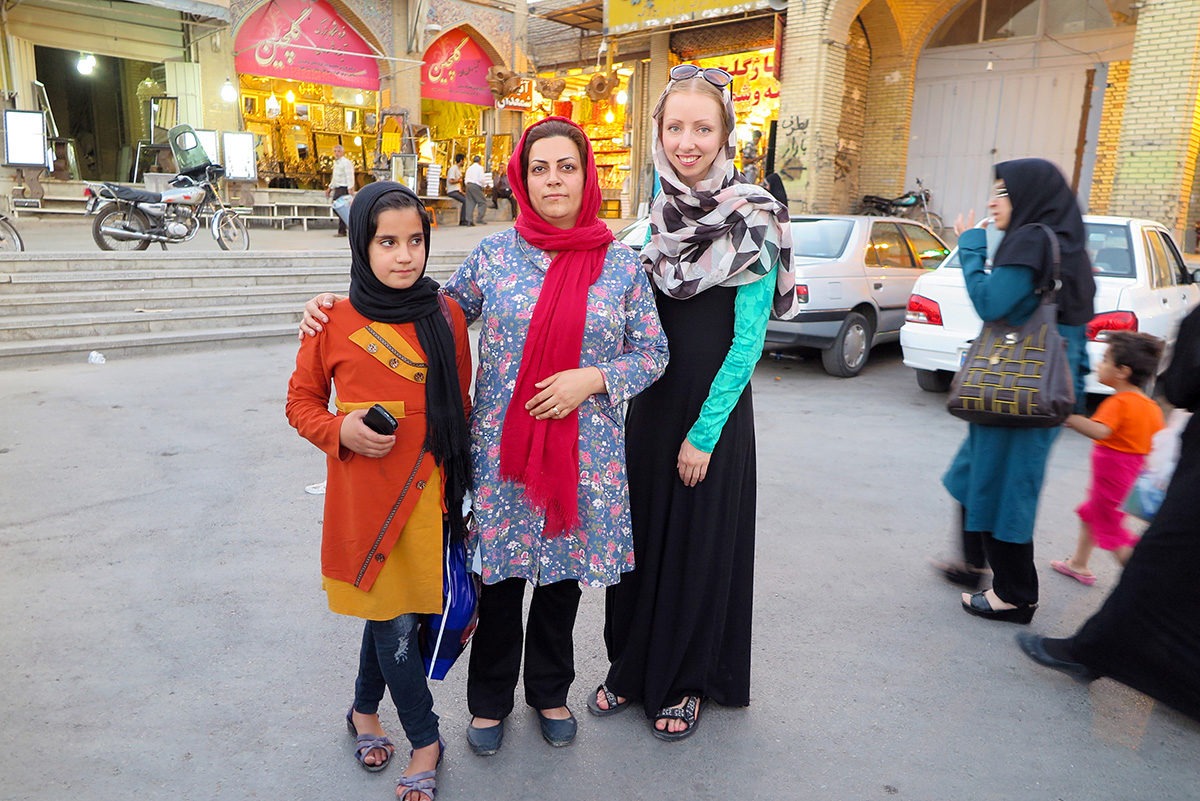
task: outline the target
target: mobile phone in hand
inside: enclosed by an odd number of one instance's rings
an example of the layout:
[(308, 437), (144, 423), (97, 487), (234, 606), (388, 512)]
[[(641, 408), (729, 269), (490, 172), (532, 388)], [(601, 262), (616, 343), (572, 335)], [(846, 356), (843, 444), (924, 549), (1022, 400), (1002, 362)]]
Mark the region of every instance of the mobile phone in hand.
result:
[(398, 425), (397, 421), (384, 407), (379, 404), (374, 404), (367, 412), (362, 419), (363, 423), (372, 430), (383, 435), (393, 435)]

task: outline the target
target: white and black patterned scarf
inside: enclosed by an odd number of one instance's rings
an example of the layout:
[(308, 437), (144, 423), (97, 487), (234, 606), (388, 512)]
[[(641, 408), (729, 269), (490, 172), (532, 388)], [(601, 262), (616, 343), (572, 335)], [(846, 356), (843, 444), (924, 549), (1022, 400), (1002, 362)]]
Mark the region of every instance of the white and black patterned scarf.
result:
[[(792, 243), (788, 210), (761, 187), (745, 182), (734, 168), (736, 138), (733, 103), (728, 91), (722, 93), (730, 132), (725, 148), (718, 154), (707, 176), (690, 188), (678, 178), (662, 146), (660, 130), (666, 91), (660, 98), (654, 112), (653, 158), (663, 189), (651, 207), (650, 241), (641, 252), (643, 264), (658, 289), (673, 298), (686, 299), (714, 286), (735, 286), (751, 283), (764, 277), (773, 266), (777, 266), (773, 311), (778, 318), (787, 319), (799, 312), (791, 260)], [(687, 80), (704, 80), (699, 76)]]

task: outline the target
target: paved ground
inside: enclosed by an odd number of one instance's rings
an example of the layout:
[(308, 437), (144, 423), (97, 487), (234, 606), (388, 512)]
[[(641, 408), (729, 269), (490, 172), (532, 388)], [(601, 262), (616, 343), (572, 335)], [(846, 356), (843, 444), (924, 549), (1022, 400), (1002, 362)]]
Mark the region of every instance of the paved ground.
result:
[[(160, 799), (306, 801), (391, 799), (399, 765), (373, 776), (356, 767), (342, 718), (350, 699), (360, 626), (326, 611), (317, 573), (321, 499), (302, 489), (322, 476), (323, 456), (286, 426), (282, 403), (295, 345), (274, 345), (0, 372), (0, 487), (0, 698), (0, 798), (25, 801)], [(1195, 799), (1200, 726), (1108, 680), (1084, 687), (1026, 661), (1011, 642), (1017, 628), (963, 615), (954, 590), (933, 577), (925, 559), (949, 551), (951, 507), (937, 480), (964, 431), (935, 396), (918, 391), (896, 348), (885, 347), (857, 379), (830, 379), (816, 361), (762, 360), (755, 375), (760, 481), (753, 701), (748, 709), (705, 708), (698, 734), (682, 744), (659, 743), (635, 710), (601, 721), (585, 713), (584, 696), (603, 677), (602, 593), (586, 591), (576, 634), (578, 679), (570, 697), (582, 725), (573, 747), (553, 750), (541, 742), (532, 714), (518, 706), (499, 756), (481, 760), (467, 751), (463, 664), (433, 690), (449, 746), (441, 775), (441, 799), (606, 799), (610, 798), (866, 800)], [(1038, 564), (1066, 553), (1075, 537), (1073, 514), (1086, 482), (1088, 441), (1065, 431), (1051, 461), (1039, 525)], [(1043, 602), (1034, 630), (1070, 632), (1095, 609), (1117, 578), (1115, 566), (1098, 557), (1098, 586), (1086, 589), (1042, 568)], [(394, 711), (384, 704), (384, 723), (399, 734)]]

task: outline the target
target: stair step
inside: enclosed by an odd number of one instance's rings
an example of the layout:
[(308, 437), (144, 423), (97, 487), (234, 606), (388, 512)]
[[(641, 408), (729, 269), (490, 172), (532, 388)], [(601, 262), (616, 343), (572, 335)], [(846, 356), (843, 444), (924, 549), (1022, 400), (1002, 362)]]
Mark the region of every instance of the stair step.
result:
[[(30, 273), (43, 274), (61, 272), (111, 271), (115, 269), (138, 270), (199, 269), (209, 270), (218, 268), (230, 270), (258, 271), (266, 267), (288, 267), (300, 265), (332, 265), (348, 271), (350, 260), (349, 255), (344, 251), (279, 252), (256, 254), (252, 251), (235, 253), (217, 252), (193, 253), (147, 251), (130, 253), (106, 252), (86, 255), (53, 253), (0, 253), (0, 276)], [(429, 270), (439, 270), (449, 267), (456, 269), (468, 256), (468, 251), (455, 252), (443, 251), (432, 254), (428, 263)]]
[(34, 315), (14, 315), (0, 319), (0, 341), (28, 341), (93, 337), (130, 334), (143, 334), (172, 331), (187, 331), (202, 333), (207, 329), (275, 324), (296, 326), (302, 311), (302, 305), (293, 303), (231, 306), (213, 306), (143, 312), (115, 311), (91, 312), (48, 316)]
[[(152, 350), (194, 350), (230, 344), (294, 337), (304, 302), (321, 291), (347, 292), (350, 263), (346, 250), (302, 252), (240, 253), (150, 252), (97, 252), (89, 255), (40, 253), (0, 254), (0, 369), (16, 365), (70, 362), (94, 350), (110, 355), (142, 353)], [(431, 277), (443, 283), (463, 262), (470, 251), (435, 251), (426, 272)]]
[(296, 338), (296, 323), (286, 325), (276, 324), (209, 329), (202, 331), (169, 331), (144, 334), (123, 334), (98, 337), (77, 337), (30, 341), (0, 342), (0, 368), (31, 365), (59, 364), (83, 360), (92, 351), (98, 351), (110, 359), (114, 357), (140, 355), (152, 350), (156, 352), (164, 351), (181, 352), (210, 349), (217, 342), (222, 346), (252, 344)]
[[(97, 310), (132, 312), (136, 309), (157, 310), (204, 306), (264, 303), (298, 303), (297, 308), (315, 294), (315, 285), (305, 284), (255, 285), (252, 292), (233, 291), (227, 286), (188, 288), (185, 293), (171, 288), (142, 288), (134, 287), (94, 292), (39, 292), (3, 295), (6, 314), (35, 315), (62, 315)], [(345, 275), (335, 276), (324, 289), (342, 294), (348, 290)]]

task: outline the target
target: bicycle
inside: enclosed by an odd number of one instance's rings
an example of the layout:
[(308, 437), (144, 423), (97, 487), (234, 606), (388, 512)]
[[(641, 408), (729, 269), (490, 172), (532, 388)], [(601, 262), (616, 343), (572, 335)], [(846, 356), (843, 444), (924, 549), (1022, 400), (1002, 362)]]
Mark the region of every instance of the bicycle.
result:
[(0, 212), (0, 252), (20, 252), (24, 251), (24, 243), (19, 233), (16, 228), (7, 216)]

